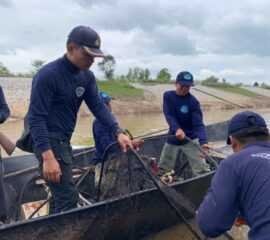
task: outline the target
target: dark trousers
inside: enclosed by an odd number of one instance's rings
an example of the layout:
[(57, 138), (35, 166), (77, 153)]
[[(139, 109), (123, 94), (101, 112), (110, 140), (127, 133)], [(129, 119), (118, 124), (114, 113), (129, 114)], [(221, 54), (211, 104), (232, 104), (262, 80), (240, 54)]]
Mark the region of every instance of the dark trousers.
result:
[[(50, 133), (50, 141), (53, 153), (60, 166), (62, 172), (61, 179), (59, 183), (47, 182), (48, 187), (49, 187), (51, 192), (50, 207), (50, 214), (57, 213), (69, 210), (73, 208), (77, 207), (77, 203), (79, 199), (78, 191), (77, 190), (72, 177), (72, 149), (69, 140), (59, 134), (55, 133)], [(35, 154), (39, 161), (42, 166), (43, 163), (42, 155), (35, 150)]]
[(3, 169), (3, 165), (1, 155), (1, 151), (0, 153), (0, 221), (2, 221), (6, 220), (7, 214), (6, 201), (5, 197), (5, 193), (3, 177), (4, 173)]

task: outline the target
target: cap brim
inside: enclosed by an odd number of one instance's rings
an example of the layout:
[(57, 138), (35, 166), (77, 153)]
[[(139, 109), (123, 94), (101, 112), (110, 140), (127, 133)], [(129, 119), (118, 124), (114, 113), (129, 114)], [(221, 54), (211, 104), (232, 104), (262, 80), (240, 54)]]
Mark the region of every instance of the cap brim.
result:
[(193, 82), (183, 81), (177, 81), (181, 84), (179, 85), (186, 86), (194, 86), (194, 83)]
[(116, 99), (112, 97), (108, 97), (110, 98), (106, 99), (106, 101), (103, 100), (105, 104), (108, 104), (111, 100), (115, 100)]
[(105, 54), (99, 49), (94, 48), (90, 48), (86, 46), (83, 46), (84, 50), (91, 56), (96, 57), (105, 57)]

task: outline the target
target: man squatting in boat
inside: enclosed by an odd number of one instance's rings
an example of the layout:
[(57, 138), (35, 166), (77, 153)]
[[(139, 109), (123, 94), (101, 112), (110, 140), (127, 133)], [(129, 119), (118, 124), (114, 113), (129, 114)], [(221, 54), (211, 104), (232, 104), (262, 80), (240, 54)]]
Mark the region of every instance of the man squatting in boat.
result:
[(250, 240), (270, 240), (270, 142), (270, 135), (265, 120), (259, 115), (253, 112), (246, 111), (236, 114), (230, 121), (228, 131), (228, 136), (227, 143), (231, 145), (234, 153), (224, 160), (220, 164), (215, 175), (212, 180), (211, 186), (206, 196), (200, 206), (197, 215), (197, 223), (204, 234), (209, 237), (216, 237), (222, 234), (231, 228), (235, 221), (244, 220), (250, 228), (249, 235)]
[(77, 206), (78, 198), (78, 193), (72, 178), (72, 149), (70, 145), (70, 140), (75, 127), (77, 117), (77, 113), (82, 102), (84, 100), (91, 111), (98, 120), (108, 128), (111, 133), (115, 135), (122, 149), (125, 151), (127, 146), (133, 147), (130, 139), (125, 135), (115, 119), (100, 97), (97, 86), (94, 74), (89, 69), (94, 61), (95, 57), (104, 57), (103, 53), (100, 49), (100, 37), (94, 30), (89, 27), (83, 26), (77, 26), (70, 32), (66, 46), (67, 50), (66, 54), (62, 57), (48, 64), (41, 68), (33, 79), (28, 114), (28, 119), (31, 133), (34, 143), (34, 152), (43, 168), (43, 176), (49, 186), (52, 196), (50, 204), (50, 213), (66, 211)]
[[(93, 134), (96, 150), (94, 159), (92, 161), (95, 166), (95, 186), (97, 187), (99, 182), (101, 167), (102, 158), (104, 153), (107, 148), (117, 140), (115, 134), (112, 134), (105, 125), (104, 125), (97, 119), (95, 119), (93, 123)], [(108, 108), (111, 113), (112, 111), (112, 100), (114, 99), (105, 92), (100, 92), (100, 94), (101, 98)], [(135, 149), (141, 146), (144, 142), (142, 139), (134, 139), (133, 141), (132, 139), (132, 144)], [(110, 179), (109, 183), (110, 185), (114, 185), (115, 183), (115, 179)], [(113, 160), (117, 162), (117, 159)], [(114, 165), (116, 164), (111, 164)]]

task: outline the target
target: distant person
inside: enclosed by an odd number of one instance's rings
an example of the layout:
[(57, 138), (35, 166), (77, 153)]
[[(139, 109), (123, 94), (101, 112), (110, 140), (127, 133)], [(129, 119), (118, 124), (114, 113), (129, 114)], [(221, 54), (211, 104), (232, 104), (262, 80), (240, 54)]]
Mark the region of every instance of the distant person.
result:
[[(106, 149), (113, 143), (117, 140), (115, 135), (110, 132), (108, 128), (104, 125), (97, 119), (95, 119), (93, 123), (93, 133), (95, 144), (96, 149), (96, 153), (94, 159), (93, 158), (93, 163), (95, 166), (95, 184), (97, 188), (99, 181), (100, 177), (101, 167), (102, 158)], [(111, 103), (113, 98), (110, 96), (105, 92), (100, 92), (100, 94), (101, 98), (108, 108), (111, 113), (112, 111), (112, 103)], [(139, 147), (145, 142), (141, 139), (136, 139), (132, 141), (133, 148), (137, 148)], [(110, 179), (110, 184), (113, 185), (116, 179)], [(113, 164), (114, 166), (112, 167), (115, 167), (115, 163)], [(104, 178), (103, 181), (107, 181)], [(105, 164), (111, 164), (109, 163), (111, 162), (107, 163)], [(116, 170), (118, 169), (113, 169)]]
[(186, 136), (194, 141), (199, 143), (204, 150), (208, 151), (210, 148), (206, 137), (205, 126), (203, 122), (203, 116), (199, 102), (190, 92), (190, 87), (194, 86), (192, 73), (186, 71), (182, 71), (177, 76), (175, 84), (176, 90), (174, 91), (168, 91), (164, 93), (163, 100), (163, 112), (169, 127), (168, 136), (173, 135), (176, 137), (169, 137), (163, 149), (159, 165), (160, 175), (165, 175), (173, 170), (175, 167), (177, 160), (181, 159), (182, 155), (185, 154), (190, 165), (193, 173), (196, 176), (206, 172), (210, 171), (209, 165), (200, 157), (200, 153), (194, 145), (185, 139)]
[(240, 219), (245, 221), (250, 228), (248, 240), (270, 240), (270, 142), (270, 135), (264, 119), (259, 115), (253, 112), (246, 111), (236, 114), (230, 121), (229, 126), (227, 143), (231, 145), (234, 153), (226, 159), (221, 162), (213, 178), (211, 186), (198, 211), (197, 218), (198, 225), (204, 234), (209, 237), (216, 237), (231, 229), (232, 225)]
[(69, 33), (66, 47), (67, 51), (64, 56), (46, 65), (39, 70), (35, 76), (32, 83), (31, 95), (28, 116), (29, 124), (34, 143), (34, 151), (41, 164), (43, 165), (43, 175), (50, 189), (52, 196), (50, 204), (51, 212), (62, 212), (76, 207), (78, 200), (78, 193), (72, 177), (72, 149), (70, 144), (70, 140), (76, 124), (77, 114), (82, 102), (85, 101), (88, 107), (94, 115), (103, 125), (107, 127), (111, 134), (115, 136), (122, 149), (125, 151), (127, 146), (132, 147), (132, 143), (119, 126), (117, 122), (100, 97), (97, 86), (94, 74), (89, 69), (92, 65), (96, 57), (104, 57), (104, 53), (100, 50), (101, 40), (97, 32), (87, 26), (77, 26)]
[[(4, 174), (3, 169), (1, 154), (1, 151), (0, 153), (0, 221), (5, 221), (7, 216), (6, 200), (5, 199), (4, 189), (3, 174)], [(5, 97), (1, 85), (0, 88), (0, 124), (4, 123), (9, 116), (10, 116), (10, 111), (5, 99)]]
[(10, 115), (10, 111), (5, 99), (4, 93), (0, 84), (0, 124), (5, 122), (5, 121)]

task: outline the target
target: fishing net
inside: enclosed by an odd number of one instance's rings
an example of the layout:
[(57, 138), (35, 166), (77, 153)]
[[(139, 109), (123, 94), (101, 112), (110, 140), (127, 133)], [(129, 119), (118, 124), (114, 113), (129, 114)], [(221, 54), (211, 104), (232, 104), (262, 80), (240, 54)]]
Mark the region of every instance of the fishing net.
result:
[[(161, 181), (158, 176), (156, 157), (138, 153), (131, 150), (124, 154), (119, 149), (118, 145), (114, 145), (106, 152), (103, 167), (99, 167), (100, 174), (96, 172), (100, 177), (98, 186), (100, 199), (104, 201), (113, 199), (114, 198), (120, 198), (132, 196), (130, 201), (133, 206), (129, 206), (134, 208), (134, 205), (138, 204), (136, 211), (140, 212), (139, 208), (143, 208), (138, 203), (140, 202), (140, 195), (137, 196), (133, 193), (152, 188), (157, 187), (159, 190), (157, 198), (163, 198), (161, 207), (163, 208), (162, 214), (165, 217), (172, 214), (175, 219), (175, 209), (178, 209), (181, 215), (181, 221), (185, 221), (185, 216), (191, 217), (195, 215), (196, 207), (182, 195), (166, 184)], [(191, 171), (185, 161), (182, 163), (177, 163), (176, 172), (181, 173), (187, 172), (186, 176), (190, 175)], [(145, 231), (151, 231), (156, 227), (154, 223)], [(135, 219), (139, 216), (133, 213), (131, 217)], [(187, 225), (185, 231), (193, 230)], [(137, 231), (134, 235), (134, 239), (139, 235)], [(165, 225), (170, 224), (170, 220), (165, 223)], [(137, 224), (135, 220), (133, 224)], [(182, 211), (184, 212), (182, 216)]]
[[(100, 166), (100, 172), (103, 172), (100, 183), (96, 188), (100, 188), (99, 196), (101, 200), (106, 201), (116, 198), (129, 198), (129, 205), (126, 206), (126, 210), (135, 209), (130, 215), (129, 224), (134, 224), (134, 228), (137, 232), (127, 233), (131, 239), (140, 239), (139, 237), (142, 232), (155, 232), (154, 228), (161, 228), (156, 225), (155, 221), (148, 219), (152, 226), (142, 226), (139, 231), (136, 221), (141, 214), (142, 209), (150, 211), (154, 211), (149, 216), (153, 218), (155, 211), (159, 211), (159, 215), (164, 217), (164, 228), (178, 222), (187, 222), (181, 225), (181, 230), (173, 239), (206, 239), (198, 228), (194, 219), (196, 212), (196, 207), (199, 203), (194, 204), (185, 196), (170, 186), (162, 182), (158, 176), (156, 167), (159, 153), (154, 153), (148, 150), (148, 156), (146, 153), (149, 148), (141, 150), (137, 152), (129, 151), (123, 154), (120, 150), (117, 144), (110, 147), (104, 156), (105, 161), (102, 171)], [(185, 180), (193, 177), (193, 174), (185, 156), (178, 161), (175, 168), (175, 172), (178, 176), (182, 176)], [(158, 188), (153, 196), (160, 204), (159, 209), (154, 209), (149, 206), (151, 204), (141, 201), (141, 196), (134, 193), (149, 189)], [(245, 239), (243, 238), (231, 238), (227, 236), (222, 236), (215, 239)], [(145, 239), (171, 239), (173, 238), (156, 238), (153, 236)], [(175, 208), (182, 214), (182, 217), (177, 216)], [(145, 204), (145, 207), (140, 206), (140, 204)], [(154, 203), (155, 199), (150, 199)], [(140, 160), (144, 163), (143, 165)]]
[[(123, 154), (117, 146), (113, 146), (110, 150), (112, 150), (107, 155), (104, 163), (103, 172), (101, 163), (98, 167), (98, 170), (96, 170), (96, 174), (101, 177), (101, 170), (103, 173), (102, 178), (96, 184), (98, 189), (100, 183), (100, 200), (107, 200), (113, 198), (117, 198), (129, 195), (129, 194), (154, 187), (154, 185), (141, 164), (133, 157), (128, 154)], [(154, 172), (155, 171), (153, 159), (146, 155), (142, 155), (143, 160), (149, 169)]]

